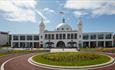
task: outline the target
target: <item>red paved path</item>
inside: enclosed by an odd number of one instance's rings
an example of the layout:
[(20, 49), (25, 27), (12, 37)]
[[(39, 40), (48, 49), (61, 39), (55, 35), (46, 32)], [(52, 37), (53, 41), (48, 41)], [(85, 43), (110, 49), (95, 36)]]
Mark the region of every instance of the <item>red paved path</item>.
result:
[(8, 62), (5, 66), (5, 70), (50, 70), (52, 69), (47, 69), (35, 66), (34, 66), (29, 63), (28, 62), (28, 58), (32, 56), (34, 54), (25, 54), (27, 55), (22, 55), (22, 56), (14, 59)]
[(18, 54), (10, 54), (6, 56), (0, 57), (0, 67), (2, 63), (9, 59), (17, 56), (27, 54), (25, 53), (20, 53)]
[[(32, 56), (34, 54), (25, 54), (27, 55), (23, 55), (12, 60), (8, 62), (5, 66), (5, 70), (50, 70), (52, 69), (47, 69), (39, 67), (32, 65), (29, 63), (28, 62), (28, 58)], [(107, 67), (96, 69), (91, 69), (94, 70), (115, 70), (115, 63), (114, 65)], [(115, 54), (110, 54), (111, 56), (115, 58)]]

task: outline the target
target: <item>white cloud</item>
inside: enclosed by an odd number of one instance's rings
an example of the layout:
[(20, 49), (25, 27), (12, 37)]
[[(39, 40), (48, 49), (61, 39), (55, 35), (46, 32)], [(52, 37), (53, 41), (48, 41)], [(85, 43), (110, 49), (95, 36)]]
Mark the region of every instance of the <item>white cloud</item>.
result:
[[(100, 7), (100, 4), (103, 2), (100, 0), (100, 2), (93, 0), (68, 0), (65, 5), (65, 7), (73, 9), (92, 9)], [(98, 3), (99, 3), (99, 4), (98, 5)]]
[(56, 3), (60, 6), (64, 6), (64, 1), (62, 0), (56, 0)]
[(36, 5), (36, 0), (1, 0), (0, 3), (0, 10), (5, 12), (5, 16), (7, 20), (12, 21), (21, 21), (19, 22), (23, 21), (26, 21), (35, 22), (35, 14), (36, 14), (34, 10), (32, 9), (35, 9)]
[[(36, 21), (35, 18), (35, 12), (31, 10), (20, 10), (16, 11), (12, 13), (8, 13), (6, 14), (10, 17), (5, 17), (8, 19), (6, 20), (15, 21), (19, 21), (17, 22), (26, 21), (35, 22)], [(26, 15), (25, 13), (26, 11)]]
[[(34, 11), (43, 19), (45, 24), (50, 23), (50, 19), (49, 21), (40, 11), (36, 10)], [(41, 22), (41, 21), (40, 20), (40, 22)]]
[(44, 7), (43, 12), (48, 13), (55, 13), (55, 11), (49, 8), (45, 8)]
[(79, 17), (84, 15), (89, 14), (81, 11), (76, 11), (72, 13), (74, 14), (74, 15)]
[(35, 8), (36, 3), (37, 4), (36, 0), (22, 0), (24, 1), (20, 0), (12, 0), (12, 2), (16, 5), (20, 7), (33, 8)]
[(99, 8), (92, 11), (92, 16), (93, 16), (100, 15), (98, 16), (105, 15), (111, 15), (115, 14), (115, 9), (107, 8)]
[(75, 14), (83, 15), (85, 14), (79, 11), (81, 10), (86, 13), (92, 13), (90, 14), (94, 16), (103, 15), (110, 15), (115, 14), (115, 1), (113, 0), (67, 0), (67, 1), (64, 6), (66, 8), (77, 10), (77, 11), (73, 13)]

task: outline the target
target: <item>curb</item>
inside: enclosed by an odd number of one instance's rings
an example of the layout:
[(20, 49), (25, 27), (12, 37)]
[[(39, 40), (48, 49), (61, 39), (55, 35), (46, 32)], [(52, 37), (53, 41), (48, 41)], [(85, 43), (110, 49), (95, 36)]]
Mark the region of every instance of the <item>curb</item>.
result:
[[(8, 62), (13, 60), (19, 57), (24, 56), (24, 55), (18, 55), (20, 56), (13, 57), (7, 60), (3, 63), (2, 64), (0, 67), (0, 70), (5, 70), (4, 65), (5, 67), (6, 62), (7, 64)], [(28, 54), (24, 54), (26, 55)]]
[(57, 70), (62, 69), (86, 69), (84, 70), (89, 69), (95, 69), (109, 66), (114, 64), (115, 63), (115, 59), (113, 57), (106, 55), (107, 56), (111, 58), (112, 59), (108, 62), (100, 64), (95, 65), (83, 66), (60, 66), (50, 65), (39, 63), (36, 62), (32, 60), (33, 57), (37, 55), (35, 55), (31, 57), (28, 59), (28, 62), (33, 65), (45, 68), (52, 69), (59, 69)]

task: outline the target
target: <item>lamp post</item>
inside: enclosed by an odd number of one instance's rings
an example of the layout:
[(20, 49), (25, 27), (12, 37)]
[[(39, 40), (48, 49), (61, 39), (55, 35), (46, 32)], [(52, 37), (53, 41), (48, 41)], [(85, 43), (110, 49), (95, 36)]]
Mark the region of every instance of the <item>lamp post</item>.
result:
[(51, 49), (51, 47), (50, 38), (48, 44), (49, 49)]
[(70, 43), (72, 48), (73, 48), (73, 41), (72, 39)]
[(81, 41), (79, 41), (79, 46), (77, 47), (78, 51), (80, 51), (81, 43)]

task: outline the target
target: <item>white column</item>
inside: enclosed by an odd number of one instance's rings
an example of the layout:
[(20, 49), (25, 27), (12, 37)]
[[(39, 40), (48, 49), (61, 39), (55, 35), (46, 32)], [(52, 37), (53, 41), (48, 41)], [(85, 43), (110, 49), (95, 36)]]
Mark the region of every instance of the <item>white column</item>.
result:
[(27, 47), (27, 43), (25, 41), (25, 49)]
[(13, 47), (13, 42), (11, 40), (11, 47)]
[(34, 41), (33, 43), (34, 39), (34, 35), (32, 35), (32, 42), (31, 40), (32, 44), (32, 48), (34, 48)]
[(90, 47), (90, 40), (89, 42), (89, 49)]
[(96, 41), (96, 46), (98, 49), (98, 41)]
[(112, 37), (112, 47), (114, 47), (114, 43), (113, 34)]
[(112, 47), (114, 47), (114, 40), (112, 40)]
[(34, 42), (32, 42), (32, 48), (34, 48)]
[(18, 44), (19, 49), (20, 47), (20, 35), (16, 35), (18, 36), (18, 42), (19, 40)]
[(104, 49), (106, 46), (106, 41), (104, 41)]
[(98, 34), (96, 34), (96, 47), (100, 47), (98, 45)]
[(11, 47), (13, 47), (13, 35), (11, 35)]
[(18, 46), (20, 49), (20, 42), (18, 42)]

